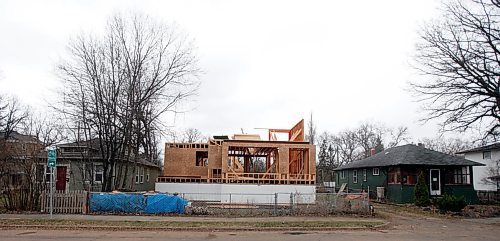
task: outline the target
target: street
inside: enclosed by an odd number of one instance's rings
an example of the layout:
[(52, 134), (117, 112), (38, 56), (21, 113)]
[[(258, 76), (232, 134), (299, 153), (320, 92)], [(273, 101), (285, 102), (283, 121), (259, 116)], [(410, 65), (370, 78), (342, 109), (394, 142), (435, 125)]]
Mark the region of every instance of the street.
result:
[(407, 240), (451, 240), (455, 241), (466, 240), (496, 241), (500, 239), (500, 218), (486, 219), (446, 219), (407, 215), (391, 214), (390, 223), (387, 227), (381, 230), (367, 231), (359, 231), (351, 230), (347, 231), (321, 232), (296, 231), (292, 232), (281, 231), (277, 232), (176, 232), (150, 231), (112, 231), (70, 230), (0, 230), (1, 241), (26, 240), (42, 241), (47, 240), (118, 240), (122, 241), (129, 240), (167, 241), (172, 240), (185, 240), (189, 241), (202, 240), (257, 240), (261, 241), (276, 240), (340, 240), (344, 241), (355, 240), (372, 240), (376, 241)]

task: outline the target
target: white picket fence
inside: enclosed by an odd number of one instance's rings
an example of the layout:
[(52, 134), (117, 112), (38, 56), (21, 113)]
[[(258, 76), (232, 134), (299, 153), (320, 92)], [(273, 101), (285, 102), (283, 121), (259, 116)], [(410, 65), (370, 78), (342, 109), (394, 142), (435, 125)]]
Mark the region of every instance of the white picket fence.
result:
[[(77, 191), (54, 191), (53, 198), (53, 213), (66, 214), (87, 214), (87, 209), (88, 191)], [(41, 201), (41, 212), (48, 213), (50, 212), (50, 192), (42, 192), (40, 197)]]

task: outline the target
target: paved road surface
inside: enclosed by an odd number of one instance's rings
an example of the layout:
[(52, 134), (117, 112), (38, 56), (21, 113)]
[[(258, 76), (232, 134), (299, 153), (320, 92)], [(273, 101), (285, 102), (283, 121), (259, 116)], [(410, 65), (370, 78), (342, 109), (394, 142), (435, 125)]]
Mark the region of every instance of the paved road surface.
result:
[(471, 220), (427, 218), (420, 216), (391, 214), (391, 222), (387, 229), (376, 231), (349, 231), (327, 232), (176, 232), (142, 231), (98, 231), (76, 230), (61, 231), (39, 230), (0, 230), (0, 241), (23, 240), (43, 241), (48, 240), (103, 240), (116, 241), (139, 240), (157, 241), (183, 240), (187, 241), (204, 240), (225, 240), (229, 241), (238, 240), (242, 241), (251, 240), (267, 241), (272, 240), (305, 240), (309, 241), (320, 240), (337, 240), (341, 241), (360, 240), (388, 241), (395, 240), (421, 240), (425, 241), (444, 240), (460, 241), (465, 240), (500, 241), (500, 219), (487, 219)]

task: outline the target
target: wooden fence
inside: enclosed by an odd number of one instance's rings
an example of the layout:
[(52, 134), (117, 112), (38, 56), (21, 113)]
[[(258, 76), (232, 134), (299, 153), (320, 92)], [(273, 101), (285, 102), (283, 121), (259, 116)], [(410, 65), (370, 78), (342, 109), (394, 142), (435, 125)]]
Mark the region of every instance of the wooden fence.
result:
[(478, 197), (481, 202), (485, 203), (489, 203), (500, 202), (500, 191), (477, 191)]
[[(87, 209), (88, 191), (77, 191), (54, 191), (53, 198), (53, 213), (68, 214), (87, 214)], [(50, 191), (42, 192), (41, 197), (41, 212), (50, 213)]]

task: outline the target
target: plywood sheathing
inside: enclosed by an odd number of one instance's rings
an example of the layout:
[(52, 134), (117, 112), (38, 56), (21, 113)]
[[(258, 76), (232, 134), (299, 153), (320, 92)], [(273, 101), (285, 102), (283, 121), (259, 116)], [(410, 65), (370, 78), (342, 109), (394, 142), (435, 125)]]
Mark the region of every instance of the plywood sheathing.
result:
[[(303, 119), (290, 130), (278, 129), (270, 129), (270, 136), (273, 132), (286, 131), (289, 135), (289, 141), (264, 141), (244, 139), (240, 140), (211, 140), (207, 143), (167, 143), (165, 150), (165, 165), (164, 176), (158, 179), (165, 182), (207, 182), (230, 183), (297, 184), (315, 184), (315, 146), (304, 141)], [(208, 151), (208, 166), (196, 166), (196, 151)], [(265, 169), (255, 173), (255, 161), (265, 159)]]

